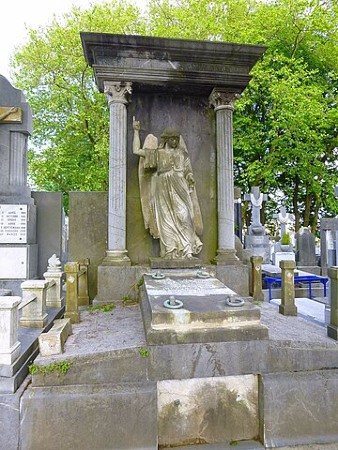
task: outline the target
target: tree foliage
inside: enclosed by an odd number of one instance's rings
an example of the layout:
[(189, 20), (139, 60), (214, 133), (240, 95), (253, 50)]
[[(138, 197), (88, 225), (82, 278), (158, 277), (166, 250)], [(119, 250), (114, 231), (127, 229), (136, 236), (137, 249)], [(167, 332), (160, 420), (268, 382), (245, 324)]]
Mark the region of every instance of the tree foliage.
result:
[(35, 148), (30, 153), (30, 171), (32, 180), (39, 189), (68, 191), (73, 190), (107, 190), (108, 110), (105, 100), (94, 85), (92, 70), (86, 66), (80, 42), (79, 31), (89, 31), (146, 35), (267, 45), (265, 55), (252, 71), (253, 79), (237, 103), (234, 118), (234, 155), (236, 182), (247, 193), (254, 184), (270, 194), (268, 214), (283, 202), (296, 218), (296, 227), (311, 225), (315, 231), (320, 214), (332, 215), (338, 213), (337, 202), (334, 197), (334, 186), (338, 184), (337, 167), (337, 132), (338, 4), (333, 0), (213, 0), (149, 0), (147, 10), (143, 11), (125, 2), (111, 2), (92, 7), (85, 11), (75, 8), (60, 21), (55, 19), (46, 29), (31, 30), (29, 42), (16, 52), (13, 62), (16, 84), (25, 91), (35, 114), (33, 142)]

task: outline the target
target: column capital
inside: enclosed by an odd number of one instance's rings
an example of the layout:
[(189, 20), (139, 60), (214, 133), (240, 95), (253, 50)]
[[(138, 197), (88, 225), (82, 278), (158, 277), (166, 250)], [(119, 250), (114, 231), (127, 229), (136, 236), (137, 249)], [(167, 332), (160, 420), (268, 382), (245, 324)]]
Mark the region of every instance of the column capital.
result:
[(132, 92), (132, 82), (116, 82), (104, 81), (104, 92), (106, 95), (109, 106), (112, 103), (116, 103), (129, 104), (129, 98)]
[(234, 103), (240, 96), (240, 91), (229, 90), (225, 88), (221, 88), (215, 87), (212, 91), (209, 97), (209, 105), (215, 109), (215, 111), (222, 109), (227, 109), (234, 110)]

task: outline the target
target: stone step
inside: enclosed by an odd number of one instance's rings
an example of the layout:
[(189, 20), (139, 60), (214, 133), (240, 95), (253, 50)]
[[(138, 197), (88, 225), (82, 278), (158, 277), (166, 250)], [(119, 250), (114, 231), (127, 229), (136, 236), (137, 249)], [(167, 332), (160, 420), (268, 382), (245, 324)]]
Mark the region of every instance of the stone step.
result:
[[(232, 442), (214, 444), (210, 444), (192, 445), (180, 447), (175, 447), (175, 450), (236, 450), (264, 450), (264, 446), (256, 441), (236, 441)], [(163, 448), (160, 450), (169, 450), (169, 448)]]

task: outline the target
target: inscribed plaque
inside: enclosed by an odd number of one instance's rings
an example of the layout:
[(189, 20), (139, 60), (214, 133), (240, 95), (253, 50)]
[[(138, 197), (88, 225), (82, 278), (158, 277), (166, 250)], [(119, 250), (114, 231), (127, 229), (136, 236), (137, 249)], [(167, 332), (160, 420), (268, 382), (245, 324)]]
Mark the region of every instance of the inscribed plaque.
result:
[(27, 216), (28, 206), (24, 205), (2, 204), (0, 207), (0, 243), (27, 243)]

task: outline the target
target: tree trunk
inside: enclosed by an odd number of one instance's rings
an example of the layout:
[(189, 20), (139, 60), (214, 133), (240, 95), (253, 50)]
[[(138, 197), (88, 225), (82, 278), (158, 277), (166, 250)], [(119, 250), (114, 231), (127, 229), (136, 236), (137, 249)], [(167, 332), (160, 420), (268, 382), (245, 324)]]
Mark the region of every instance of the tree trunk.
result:
[(296, 175), (295, 179), (294, 192), (292, 202), (293, 202), (293, 206), (295, 219), (295, 229), (296, 233), (299, 229), (300, 227), (300, 215), (298, 209), (298, 195), (299, 183), (299, 179)]
[(304, 227), (308, 227), (310, 223), (310, 216), (311, 208), (312, 198), (311, 194), (307, 193), (305, 199), (305, 206), (304, 217), (304, 221), (303, 225)]

